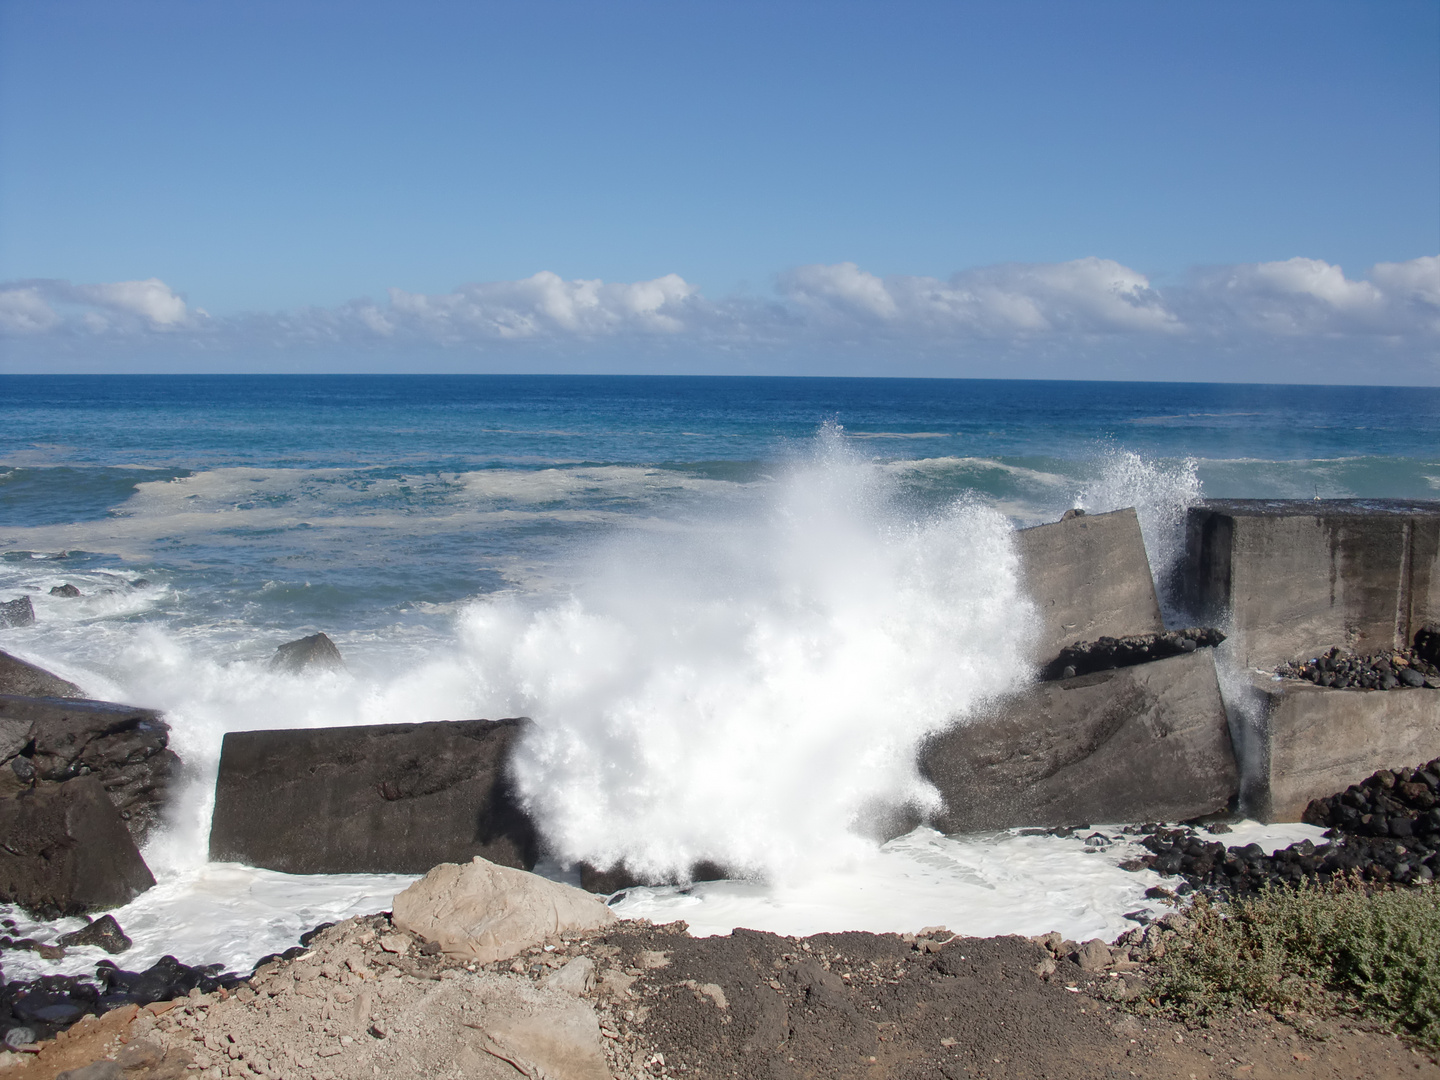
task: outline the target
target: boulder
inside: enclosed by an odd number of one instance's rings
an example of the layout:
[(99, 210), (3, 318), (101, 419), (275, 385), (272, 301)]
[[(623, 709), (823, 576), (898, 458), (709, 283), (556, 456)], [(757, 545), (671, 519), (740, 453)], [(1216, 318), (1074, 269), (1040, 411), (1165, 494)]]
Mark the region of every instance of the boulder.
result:
[(61, 783), (42, 784), (0, 801), (0, 900), (16, 903), (39, 916), (49, 918), (120, 906), (155, 884), (129, 832), (98, 778), (81, 777)]
[(1238, 773), (1211, 649), (1139, 665), (1032, 686), (1001, 704), (994, 713), (931, 738), (921, 749), (920, 770), (940, 791), (945, 806), (933, 823), (944, 832), (969, 832), (1021, 826), (1047, 827), (1149, 820), (1184, 820), (1229, 808), (1237, 792)]
[(1425, 623), (1440, 621), (1440, 503), (1391, 500), (1217, 500), (1189, 510), (1185, 551), (1178, 584), (1187, 607), (1195, 617), (1227, 627), (1232, 654), (1242, 668), (1268, 669), (1337, 644), (1359, 654), (1408, 645)]
[(137, 842), (142, 842), (161, 817), (172, 779), (178, 775), (180, 760), (168, 747), (169, 728), (157, 711), (133, 706), (92, 700), (0, 695), (0, 767), (8, 763), (9, 770), (0, 770), (0, 795), (10, 793), (31, 780), (57, 782), (91, 774), (98, 778)]
[(270, 669), (296, 674), (311, 668), (322, 670), (341, 671), (346, 670), (346, 665), (337, 646), (322, 632), (286, 643), (280, 646), (269, 662)]
[(1018, 531), (1016, 540), (1025, 590), (1039, 610), (1041, 630), (1033, 659), (1041, 666), (1056, 658), (1062, 648), (1080, 640), (1163, 633), (1165, 629), (1136, 512), (1131, 508), (1097, 515), (1073, 513), (1058, 522)]
[(439, 863), (481, 856), (499, 864), (524, 868), (535, 864), (535, 830), (519, 805), (505, 771), (511, 748), (529, 721), (508, 719), (228, 733), (223, 740), (210, 838), (210, 857), (292, 873), (422, 873)]
[(55, 586), (50, 589), (50, 595), (59, 597), (70, 598), (76, 598), (82, 595), (79, 588), (69, 583), (65, 583), (60, 585)]
[(1247, 772), (1243, 795), (1247, 812), (1266, 822), (1300, 822), (1310, 802), (1343, 790), (1379, 771), (1404, 763), (1440, 758), (1440, 694), (1431, 689), (1358, 690), (1326, 688), (1298, 680), (1257, 678), (1254, 684), (1263, 705), (1247, 754)]
[(113, 955), (123, 953), (131, 947), (132, 941), (123, 931), (113, 915), (107, 914), (78, 930), (63, 934), (57, 940), (57, 944), (63, 947), (75, 947), (79, 946), (98, 947)]
[(26, 595), (15, 600), (0, 603), (0, 628), (13, 628), (31, 625), (35, 622), (35, 616), (31, 599)]
[(85, 692), (78, 686), (6, 652), (0, 651), (0, 694), (44, 697), (85, 698)]
[(477, 856), (466, 865), (447, 863), (434, 867), (422, 878), (394, 898), (392, 920), (394, 924), (440, 946), (447, 955), (485, 963), (512, 958), (528, 948), (560, 934), (588, 931), (616, 922), (616, 916), (604, 902), (579, 888), (554, 882), (531, 873), (497, 865)]

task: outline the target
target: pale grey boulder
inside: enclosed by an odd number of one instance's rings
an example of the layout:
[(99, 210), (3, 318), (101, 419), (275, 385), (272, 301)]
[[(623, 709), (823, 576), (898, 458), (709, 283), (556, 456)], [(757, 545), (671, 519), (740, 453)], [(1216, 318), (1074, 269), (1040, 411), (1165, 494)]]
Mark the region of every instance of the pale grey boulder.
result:
[(616, 922), (616, 916), (604, 902), (588, 892), (524, 871), (497, 865), (477, 857), (467, 864), (442, 863), (393, 899), (393, 924), (440, 946), (447, 955), (485, 963), (508, 959), (547, 939), (564, 934), (593, 930)]

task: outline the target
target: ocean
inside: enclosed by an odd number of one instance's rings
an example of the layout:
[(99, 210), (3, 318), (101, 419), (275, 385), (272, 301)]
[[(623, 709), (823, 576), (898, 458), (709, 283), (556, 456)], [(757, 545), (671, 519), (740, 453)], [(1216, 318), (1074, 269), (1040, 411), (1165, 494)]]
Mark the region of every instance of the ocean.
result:
[[(1135, 505), (1162, 593), (1186, 508), (1204, 497), (1440, 498), (1440, 389), (951, 380), (517, 376), (7, 376), (0, 379), (0, 600), (31, 596), (37, 624), (0, 630), (0, 647), (75, 680), (96, 696), (164, 709), (189, 778), (170, 820), (144, 851), (161, 884), (119, 914), (141, 953), (242, 966), (326, 917), (382, 909), (405, 878), (297, 878), (204, 861), (219, 740), (229, 730), (529, 715), (537, 725), (517, 763), (517, 780), (551, 847), (545, 871), (563, 879), (577, 859), (676, 874), (703, 858), (735, 869), (732, 881), (631, 892), (615, 902), (621, 913), (690, 921), (693, 931), (913, 930), (936, 924), (971, 933), (1062, 931), (1075, 939), (1118, 934), (1157, 877), (1117, 870), (1122, 844), (1099, 854), (1073, 839), (1010, 835), (949, 839), (924, 828), (881, 847), (860, 827), (868, 806), (934, 800), (912, 768), (917, 740), (1023, 685), (1032, 615), (1017, 579), (1010, 533), (1078, 506), (1093, 512)], [(339, 644), (349, 672), (318, 676), (277, 675), (265, 663), (279, 644), (321, 630)], [(1283, 844), (1314, 831), (1246, 829), (1263, 843)], [(68, 927), (21, 922), (43, 939)], [(79, 599), (50, 596), (64, 582), (80, 588)], [(1165, 596), (1172, 626), (1188, 618)]]

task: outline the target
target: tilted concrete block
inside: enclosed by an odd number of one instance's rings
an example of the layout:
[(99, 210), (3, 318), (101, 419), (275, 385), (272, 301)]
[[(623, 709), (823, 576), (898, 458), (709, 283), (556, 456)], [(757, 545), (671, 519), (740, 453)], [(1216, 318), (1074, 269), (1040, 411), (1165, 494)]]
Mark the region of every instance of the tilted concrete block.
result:
[(1323, 688), (1297, 679), (1264, 680), (1253, 683), (1262, 700), (1258, 723), (1247, 748), (1247, 770), (1243, 796), (1247, 811), (1264, 821), (1299, 822), (1310, 800), (1335, 794), (1383, 769), (1417, 765), (1440, 756), (1440, 691), (1421, 687), (1385, 691)]
[(1042, 627), (1033, 660), (1042, 665), (1055, 658), (1063, 647), (1081, 640), (1161, 632), (1165, 629), (1136, 511), (1129, 508), (1109, 513), (1068, 517), (1058, 522), (1018, 531), (1016, 539), (1026, 594), (1036, 603)]
[(0, 901), (16, 903), (45, 918), (121, 906), (156, 883), (131, 836), (98, 779), (84, 775), (61, 783), (43, 783), (0, 801)]
[(1136, 666), (1035, 685), (1008, 700), (993, 714), (934, 737), (921, 749), (920, 770), (939, 790), (946, 806), (934, 825), (946, 832), (978, 831), (1020, 826), (1045, 827), (1108, 822), (1184, 820), (1228, 808), (1237, 791), (1238, 773), (1211, 649)]
[(294, 873), (424, 873), (441, 862), (467, 862), (476, 855), (501, 865), (529, 869), (535, 858), (535, 832), (512, 792), (506, 773), (511, 747), (529, 721), (508, 719), (228, 733), (223, 740), (210, 838), (210, 858)]
[(1285, 660), (1299, 660), (1335, 645), (1363, 653), (1409, 644), (1423, 624), (1440, 620), (1440, 503), (1385, 500), (1215, 500), (1190, 510), (1180, 585), (1187, 604), (1199, 619), (1226, 627), (1232, 652), (1241, 667), (1269, 670)]

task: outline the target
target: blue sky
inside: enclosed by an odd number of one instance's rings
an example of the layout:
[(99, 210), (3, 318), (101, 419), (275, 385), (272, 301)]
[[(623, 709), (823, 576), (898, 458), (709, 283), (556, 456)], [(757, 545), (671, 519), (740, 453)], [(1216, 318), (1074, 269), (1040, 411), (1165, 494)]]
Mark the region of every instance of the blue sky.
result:
[(291, 369), (814, 371), (820, 373), (1055, 375), (1159, 377), (1207, 363), (1218, 376), (1291, 380), (1440, 381), (1440, 3), (1045, 3), (341, 3), (207, 0), (0, 0), (0, 370)]

